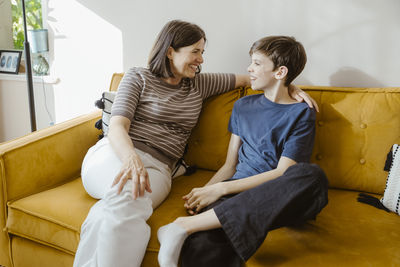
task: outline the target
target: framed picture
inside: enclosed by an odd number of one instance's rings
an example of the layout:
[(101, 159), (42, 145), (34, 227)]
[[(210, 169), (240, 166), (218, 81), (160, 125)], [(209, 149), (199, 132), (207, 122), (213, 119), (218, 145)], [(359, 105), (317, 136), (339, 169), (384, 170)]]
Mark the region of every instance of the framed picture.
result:
[(0, 73), (18, 74), (21, 59), (22, 53), (22, 51), (12, 50), (0, 50)]

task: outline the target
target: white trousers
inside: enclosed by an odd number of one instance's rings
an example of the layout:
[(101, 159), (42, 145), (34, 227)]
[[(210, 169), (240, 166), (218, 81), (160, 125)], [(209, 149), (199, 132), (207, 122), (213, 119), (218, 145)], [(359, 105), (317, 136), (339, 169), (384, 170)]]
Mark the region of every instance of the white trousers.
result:
[(133, 200), (132, 189), (132, 180), (128, 180), (121, 193), (117, 194), (118, 186), (111, 187), (113, 181), (120, 170), (122, 164), (112, 149), (106, 136), (89, 150), (85, 157), (82, 167), (82, 179), (85, 190), (93, 197), (100, 199), (91, 209), (81, 228), (80, 242), (75, 256), (74, 267), (139, 267), (143, 259), (150, 236), (150, 228), (146, 222), (156, 207), (167, 197), (171, 187), (171, 171), (169, 167), (149, 154), (137, 149), (136, 150), (142, 161), (149, 175), (152, 193), (146, 192), (144, 196)]

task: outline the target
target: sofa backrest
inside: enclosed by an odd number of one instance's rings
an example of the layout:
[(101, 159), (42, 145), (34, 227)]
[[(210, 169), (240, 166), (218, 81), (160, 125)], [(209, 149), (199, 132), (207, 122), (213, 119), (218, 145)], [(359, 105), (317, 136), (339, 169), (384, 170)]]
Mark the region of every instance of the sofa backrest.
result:
[[(316, 137), (311, 162), (315, 163), (322, 167), (327, 174), (331, 187), (369, 192), (382, 194), (384, 190), (387, 174), (383, 169), (387, 154), (393, 144), (400, 142), (400, 88), (347, 88), (333, 87), (299, 86), (316, 100), (320, 108), (316, 122)], [(217, 170), (224, 164), (230, 137), (227, 127), (234, 102), (241, 97), (261, 92), (251, 90), (251, 88), (240, 88), (222, 95), (212, 97), (205, 101), (198, 123), (193, 131), (188, 143), (189, 149), (185, 156), (186, 161), (201, 168), (212, 170)], [(116, 91), (123, 74), (115, 74), (109, 90)]]
[(193, 130), (188, 142), (188, 150), (184, 157), (186, 162), (190, 165), (195, 165), (200, 168), (216, 171), (224, 164), (228, 147), (231, 134), (228, 130), (228, 124), (233, 107), (235, 101), (239, 99), (243, 94), (243, 88), (239, 88), (221, 95), (211, 97), (204, 102), (200, 116), (197, 124)]
[(112, 77), (109, 89), (109, 91), (117, 91), (119, 84), (121, 81), (123, 77), (124, 73), (114, 73)]
[(327, 174), (332, 187), (342, 188), (362, 191), (382, 194), (385, 188), (387, 172), (383, 171), (387, 155), (393, 144), (400, 142), (400, 88), (346, 88), (324, 87), (303, 87), (317, 102), (320, 107), (320, 113), (317, 114), (315, 147), (313, 151), (312, 160), (323, 168)]
[[(400, 88), (345, 88), (333, 87), (299, 86), (305, 91), (309, 93), (317, 102), (320, 108), (316, 121), (316, 137), (311, 161), (321, 166), (327, 174), (331, 187), (383, 194), (385, 186), (387, 172), (383, 171), (387, 154), (394, 143), (400, 143)], [(245, 95), (260, 93), (247, 88)]]

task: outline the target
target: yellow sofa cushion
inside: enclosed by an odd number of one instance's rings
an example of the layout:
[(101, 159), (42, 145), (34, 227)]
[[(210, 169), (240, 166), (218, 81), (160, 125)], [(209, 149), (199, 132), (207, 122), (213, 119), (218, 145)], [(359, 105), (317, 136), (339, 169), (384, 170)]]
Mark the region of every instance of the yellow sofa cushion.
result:
[(188, 164), (198, 166), (196, 167), (217, 171), (224, 163), (226, 158), (226, 154), (231, 134), (228, 130), (228, 124), (233, 107), (235, 101), (241, 97), (242, 89), (236, 89), (218, 96), (214, 96), (208, 99), (204, 102), (201, 114), (197, 125), (193, 130), (188, 143), (188, 152), (184, 157)]
[(396, 214), (383, 211), (356, 201), (358, 192), (331, 189), (328, 194), (330, 202), (317, 217), (316, 221), (311, 221), (300, 227), (294, 228), (282, 228), (270, 232), (262, 245), (251, 259), (245, 265), (254, 267), (271, 266), (322, 266), (326, 267), (349, 266), (355, 267), (374, 266), (400, 266), (400, 230), (399, 225), (400, 219)]
[(73, 266), (74, 255), (68, 254), (54, 248), (45, 245), (39, 244), (33, 241), (15, 236), (12, 237), (11, 249), (14, 256), (13, 259), (14, 267), (69, 267)]
[(75, 179), (75, 180), (55, 188), (35, 194), (19, 200), (8, 203), (8, 213), (7, 228), (9, 233), (35, 241), (58, 249), (71, 254), (75, 253), (79, 240), (79, 234), (81, 225), (86, 217), (90, 208), (96, 201), (87, 194), (82, 185), (81, 179)]
[[(387, 154), (393, 144), (400, 142), (400, 88), (345, 88), (300, 86), (306, 91), (318, 102), (321, 111), (317, 114), (315, 143), (311, 161), (321, 166), (327, 174), (331, 187), (356, 190), (383, 194), (387, 175), (383, 170)], [(246, 87), (246, 95), (260, 93), (260, 91), (254, 91)]]

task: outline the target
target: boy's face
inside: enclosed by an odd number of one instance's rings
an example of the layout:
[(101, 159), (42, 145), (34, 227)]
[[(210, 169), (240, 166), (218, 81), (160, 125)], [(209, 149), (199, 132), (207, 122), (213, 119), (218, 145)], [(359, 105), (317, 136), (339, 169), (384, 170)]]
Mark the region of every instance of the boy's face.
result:
[(249, 71), (251, 84), (252, 89), (257, 90), (262, 90), (270, 88), (277, 82), (276, 75), (276, 69), (274, 72), (274, 65), (272, 61), (268, 57), (262, 53), (256, 51), (252, 54), (251, 59), (251, 63), (247, 70)]

